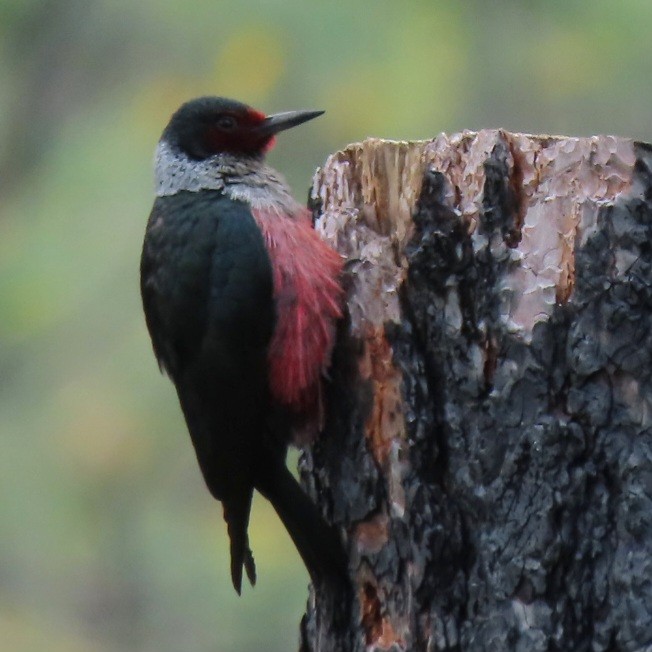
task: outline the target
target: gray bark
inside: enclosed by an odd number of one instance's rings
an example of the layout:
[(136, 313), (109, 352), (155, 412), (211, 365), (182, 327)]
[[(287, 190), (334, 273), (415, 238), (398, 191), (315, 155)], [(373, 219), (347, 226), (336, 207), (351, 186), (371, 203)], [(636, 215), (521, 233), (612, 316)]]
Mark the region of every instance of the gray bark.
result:
[(319, 231), (347, 257), (348, 315), (340, 333), (327, 390), (327, 421), (323, 436), (302, 458), (302, 479), (329, 519), (340, 527), (348, 550), (354, 598), (349, 606), (313, 592), (302, 625), (302, 650), (627, 651), (652, 649), (652, 148), (614, 137), (556, 138), (485, 131), (438, 137), (432, 142), (400, 143), (369, 140), (332, 156), (316, 175), (312, 193)]

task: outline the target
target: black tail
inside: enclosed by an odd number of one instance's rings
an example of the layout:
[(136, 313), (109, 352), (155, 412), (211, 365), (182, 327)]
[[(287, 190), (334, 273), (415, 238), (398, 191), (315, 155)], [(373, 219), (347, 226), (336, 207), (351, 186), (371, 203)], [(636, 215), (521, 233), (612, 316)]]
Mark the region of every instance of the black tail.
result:
[(244, 565), (248, 579), (253, 586), (256, 581), (256, 571), (254, 559), (249, 544), (247, 531), (253, 491), (244, 492), (240, 495), (223, 501), (224, 517), (227, 524), (227, 528), (230, 541), (231, 571), (232, 583), (237, 593), (241, 595), (242, 571)]
[(266, 468), (259, 474), (256, 486), (260, 493), (271, 502), (295, 544), (313, 581), (317, 585), (345, 586), (348, 582), (347, 559), (339, 536), (335, 528), (327, 524), (317, 508), (305, 493), (285, 465), (280, 462), (267, 460)]
[[(231, 570), (232, 583), (237, 593), (241, 593), (243, 566), (252, 585), (256, 582), (256, 569), (247, 534), (254, 486), (251, 477), (251, 466), (248, 460), (250, 454), (252, 435), (260, 429), (258, 412), (252, 410), (242, 415), (241, 402), (226, 395), (222, 387), (211, 387), (196, 391), (196, 385), (189, 383), (177, 383), (178, 393), (201, 471), (210, 492), (222, 505), (230, 542)], [(225, 401), (216, 405), (217, 395)]]

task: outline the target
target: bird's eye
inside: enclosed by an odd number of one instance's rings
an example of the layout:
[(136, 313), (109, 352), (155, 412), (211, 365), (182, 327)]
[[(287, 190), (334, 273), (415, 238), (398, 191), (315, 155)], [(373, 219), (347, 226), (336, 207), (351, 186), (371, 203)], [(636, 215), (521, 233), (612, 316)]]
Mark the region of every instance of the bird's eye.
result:
[(237, 121), (233, 116), (229, 115), (222, 115), (216, 119), (216, 124), (218, 128), (224, 131), (233, 131), (237, 126)]

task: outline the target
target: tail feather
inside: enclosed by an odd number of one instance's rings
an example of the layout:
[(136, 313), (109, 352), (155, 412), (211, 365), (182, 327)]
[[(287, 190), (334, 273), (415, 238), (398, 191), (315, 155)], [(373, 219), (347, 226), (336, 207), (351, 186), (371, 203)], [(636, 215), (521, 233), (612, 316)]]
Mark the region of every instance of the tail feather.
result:
[(248, 578), (251, 585), (254, 586), (256, 582), (256, 568), (254, 558), (251, 549), (247, 546), (245, 552), (244, 565), (246, 572)]
[(237, 594), (241, 594), (243, 567), (252, 586), (256, 583), (256, 571), (254, 559), (250, 549), (247, 531), (253, 491), (249, 490), (236, 498), (223, 501), (224, 511), (224, 518), (227, 524), (227, 528), (230, 541), (231, 571), (232, 582)]
[(335, 528), (325, 521), (316, 506), (305, 493), (284, 464), (272, 462), (260, 475), (256, 487), (272, 504), (282, 521), (299, 552), (314, 584), (344, 585), (347, 580), (347, 559), (339, 536)]

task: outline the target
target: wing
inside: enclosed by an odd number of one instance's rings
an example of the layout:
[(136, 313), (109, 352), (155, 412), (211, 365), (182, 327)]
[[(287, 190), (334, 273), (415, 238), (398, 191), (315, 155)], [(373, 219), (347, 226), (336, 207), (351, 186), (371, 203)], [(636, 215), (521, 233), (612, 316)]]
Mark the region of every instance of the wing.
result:
[(273, 282), (271, 265), (263, 237), (247, 205), (227, 199), (215, 190), (181, 194), (156, 200), (148, 223), (141, 262), (141, 288), (146, 320), (158, 361), (174, 381), (203, 475), (213, 496), (222, 501), (231, 544), (231, 570), (234, 587), (240, 592), (243, 566), (251, 582), (255, 583), (255, 568), (248, 541), (247, 530), (252, 495), (255, 451), (260, 448), (268, 394), (267, 381), (267, 352), (274, 326)]
[(218, 373), (221, 363), (225, 366), (244, 364), (248, 358), (266, 348), (274, 328), (273, 283), (271, 265), (262, 236), (246, 204), (228, 199), (215, 190), (193, 193), (184, 192), (156, 199), (148, 224), (141, 261), (141, 290), (145, 314), (155, 353), (160, 364), (174, 380), (199, 356), (212, 360)]

